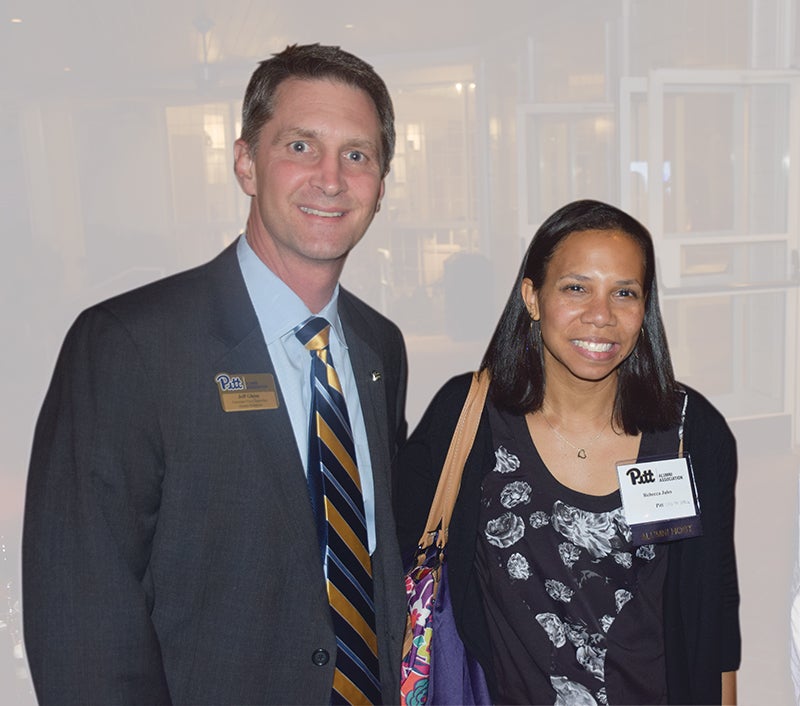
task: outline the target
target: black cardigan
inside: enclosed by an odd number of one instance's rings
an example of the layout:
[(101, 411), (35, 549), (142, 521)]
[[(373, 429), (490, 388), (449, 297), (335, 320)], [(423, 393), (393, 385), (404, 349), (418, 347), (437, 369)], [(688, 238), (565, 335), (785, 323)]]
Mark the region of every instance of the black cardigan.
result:
[[(667, 575), (665, 579), (663, 617), (668, 694), (670, 704), (713, 704), (721, 701), (721, 672), (737, 670), (740, 662), (739, 601), (733, 538), (734, 514), (734, 490), (737, 468), (735, 440), (722, 416), (702, 395), (686, 387), (688, 396), (684, 436), (684, 451), (690, 455), (695, 477), (704, 532), (702, 536), (669, 543)], [(469, 651), (483, 664), (491, 692), (496, 694), (486, 622), (474, 562), (477, 538), (482, 476), (494, 466), (491, 432), (485, 412), (464, 471), (450, 530), (447, 552), (450, 591), (458, 629)], [(439, 475), (469, 385), (470, 374), (453, 378), (439, 391), (396, 460), (394, 501), (400, 548), (406, 558), (413, 552), (426, 521)]]

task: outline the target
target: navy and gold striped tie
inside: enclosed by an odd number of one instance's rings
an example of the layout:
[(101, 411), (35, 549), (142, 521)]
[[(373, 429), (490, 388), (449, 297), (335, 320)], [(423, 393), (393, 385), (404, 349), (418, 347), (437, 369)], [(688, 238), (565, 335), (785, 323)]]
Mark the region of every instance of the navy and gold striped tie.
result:
[(318, 538), (327, 578), (327, 590), (337, 642), (337, 654), (331, 704), (378, 704), (381, 697), (378, 669), (371, 563), (368, 547), (364, 507), (352, 433), (344, 397), (328, 346), (330, 326), (324, 318), (312, 317), (295, 329), (296, 336), (310, 352), (312, 359), (311, 374), (312, 396), (309, 438), (308, 483), (312, 506), (316, 517)]

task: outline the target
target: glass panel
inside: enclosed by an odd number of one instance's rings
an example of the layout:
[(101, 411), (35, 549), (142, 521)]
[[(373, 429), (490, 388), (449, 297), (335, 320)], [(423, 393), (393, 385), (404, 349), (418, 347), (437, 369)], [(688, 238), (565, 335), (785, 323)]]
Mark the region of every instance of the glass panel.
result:
[(704, 394), (716, 397), (733, 393), (736, 367), (734, 340), (733, 299), (729, 297), (706, 297), (695, 299), (668, 299), (663, 304), (663, 311), (670, 349), (677, 378), (690, 386), (702, 390)]
[(741, 299), (745, 324), (744, 337), (745, 355), (743, 372), (744, 384), (733, 408), (735, 413), (743, 416), (783, 411), (785, 390), (785, 308), (786, 294), (782, 292), (749, 295)]
[(551, 213), (569, 201), (582, 198), (592, 198), (609, 202), (617, 202), (617, 187), (615, 125), (613, 114), (597, 113), (570, 115), (528, 115), (526, 123), (528, 207), (529, 225), (538, 225)]
[(754, 243), (738, 243), (687, 245), (681, 246), (681, 286), (696, 287), (731, 286), (743, 284), (764, 283), (786, 280), (788, 271), (785, 241), (769, 241)]
[(785, 86), (766, 86), (751, 86), (747, 92), (747, 144), (746, 155), (748, 167), (747, 178), (748, 232), (757, 234), (786, 232), (787, 226), (789, 163), (789, 89)]
[(627, 185), (622, 186), (627, 189), (630, 207), (629, 211), (645, 224), (649, 223), (648, 184), (648, 158), (649, 118), (647, 96), (639, 93), (633, 93), (630, 97), (630, 162), (627, 166)]
[(468, 80), (432, 86), (406, 87), (395, 96), (395, 108), (397, 116), (397, 152), (388, 180), (385, 200), (396, 221), (405, 223), (455, 221), (465, 222), (475, 219), (475, 180), (473, 173), (475, 133), (475, 84)]
[[(22, 134), (20, 128), (20, 119), (17, 112), (9, 110), (0, 110), (0, 134), (4, 139), (0, 140), (0, 211), (3, 215), (3, 224), (5, 232), (9, 234), (29, 234), (31, 229), (30, 220), (30, 212), (25, 181), (21, 176), (24, 172), (24, 158)], [(10, 254), (12, 263), (17, 256), (22, 256), (21, 250), (30, 247), (30, 237), (17, 238), (16, 247), (21, 249), (12, 249)], [(12, 267), (8, 269), (8, 273), (20, 274), (24, 268)], [(4, 302), (13, 301), (12, 297), (1, 297)], [(4, 277), (2, 286), (6, 287), (8, 278)]]
[[(442, 68), (436, 81), (402, 86), (394, 92), (397, 140), (395, 157), (388, 177), (381, 217), (375, 220), (367, 236), (370, 245), (357, 248), (350, 254), (344, 276), (345, 285), (374, 301), (402, 327), (406, 335), (442, 333), (448, 326), (444, 310), (466, 285), (458, 276), (448, 279), (448, 262), (463, 255), (476, 253), (480, 246), (477, 217), (477, 176), (475, 164), (476, 125), (475, 108), (476, 85), (461, 66), (448, 71)], [(454, 81), (442, 81), (442, 73), (459, 77)]]
[[(607, 77), (611, 68), (607, 65), (614, 54), (610, 49), (610, 22), (603, 27), (594, 16), (592, 22), (582, 21), (578, 15), (570, 12), (565, 30), (569, 36), (569, 49), (565, 51), (564, 34), (557, 31), (544, 32), (535, 38), (533, 58), (534, 100), (538, 103), (564, 103), (597, 102), (607, 100), (609, 89)], [(553, 61), (553, 56), (559, 56), (559, 61)], [(598, 15), (602, 10), (595, 8)]]
[(669, 88), (664, 97), (664, 118), (663, 147), (665, 178), (663, 186), (664, 230), (665, 234), (710, 233), (734, 235), (785, 233), (787, 226), (789, 164), (789, 87), (782, 85), (756, 85), (739, 87), (709, 89)]
[(240, 228), (244, 214), (237, 211), (238, 188), (234, 183), (234, 176), (231, 164), (231, 145), (238, 136), (233, 134), (232, 123), (233, 106), (226, 103), (167, 107), (166, 114), (172, 175), (173, 203), (173, 216), (177, 225), (191, 224), (200, 221), (209, 221), (215, 224), (237, 223)]
[(748, 31), (752, 23), (750, 2), (746, 0), (669, 0), (637, 0), (630, 3), (631, 13), (631, 66), (633, 75), (646, 75), (650, 70), (667, 66), (678, 68), (746, 68), (750, 59)]
[(669, 233), (720, 231), (733, 231), (736, 199), (734, 161), (736, 146), (734, 123), (734, 97), (730, 91), (710, 93), (669, 93), (664, 96), (664, 130), (663, 157), (668, 175), (663, 184), (664, 232)]
[(784, 412), (785, 338), (786, 292), (768, 292), (744, 295), (699, 297), (691, 299), (667, 299), (662, 306), (676, 374), (679, 380), (710, 396), (727, 417), (747, 417)]
[(800, 13), (795, 8), (794, 17), (794, 31), (792, 32), (793, 38), (792, 44), (793, 54), (793, 59), (790, 64), (795, 67), (800, 66)]

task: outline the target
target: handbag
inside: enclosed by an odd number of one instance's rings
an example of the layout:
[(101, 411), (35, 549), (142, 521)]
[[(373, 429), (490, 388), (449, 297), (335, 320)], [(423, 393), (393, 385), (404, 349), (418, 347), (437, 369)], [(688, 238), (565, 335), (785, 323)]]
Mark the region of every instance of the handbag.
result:
[(467, 397), (458, 420), (414, 561), (405, 576), (407, 600), (407, 619), (401, 670), (401, 705), (406, 706), (437, 706), (441, 704), (491, 704), (485, 676), (478, 661), (468, 654), (458, 633), (449, 594), (445, 553), (449, 526), (459, 489), (464, 466), (474, 441), (489, 385), (488, 371), (474, 373)]

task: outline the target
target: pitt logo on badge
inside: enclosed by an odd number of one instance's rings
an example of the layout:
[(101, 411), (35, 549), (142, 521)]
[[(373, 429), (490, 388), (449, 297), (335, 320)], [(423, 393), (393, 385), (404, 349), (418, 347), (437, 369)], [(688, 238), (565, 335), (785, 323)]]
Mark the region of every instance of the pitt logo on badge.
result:
[(238, 374), (232, 374), (221, 372), (215, 376), (214, 380), (218, 388), (222, 408), (226, 412), (232, 412), (277, 409), (279, 405), (274, 376), (268, 373)]

